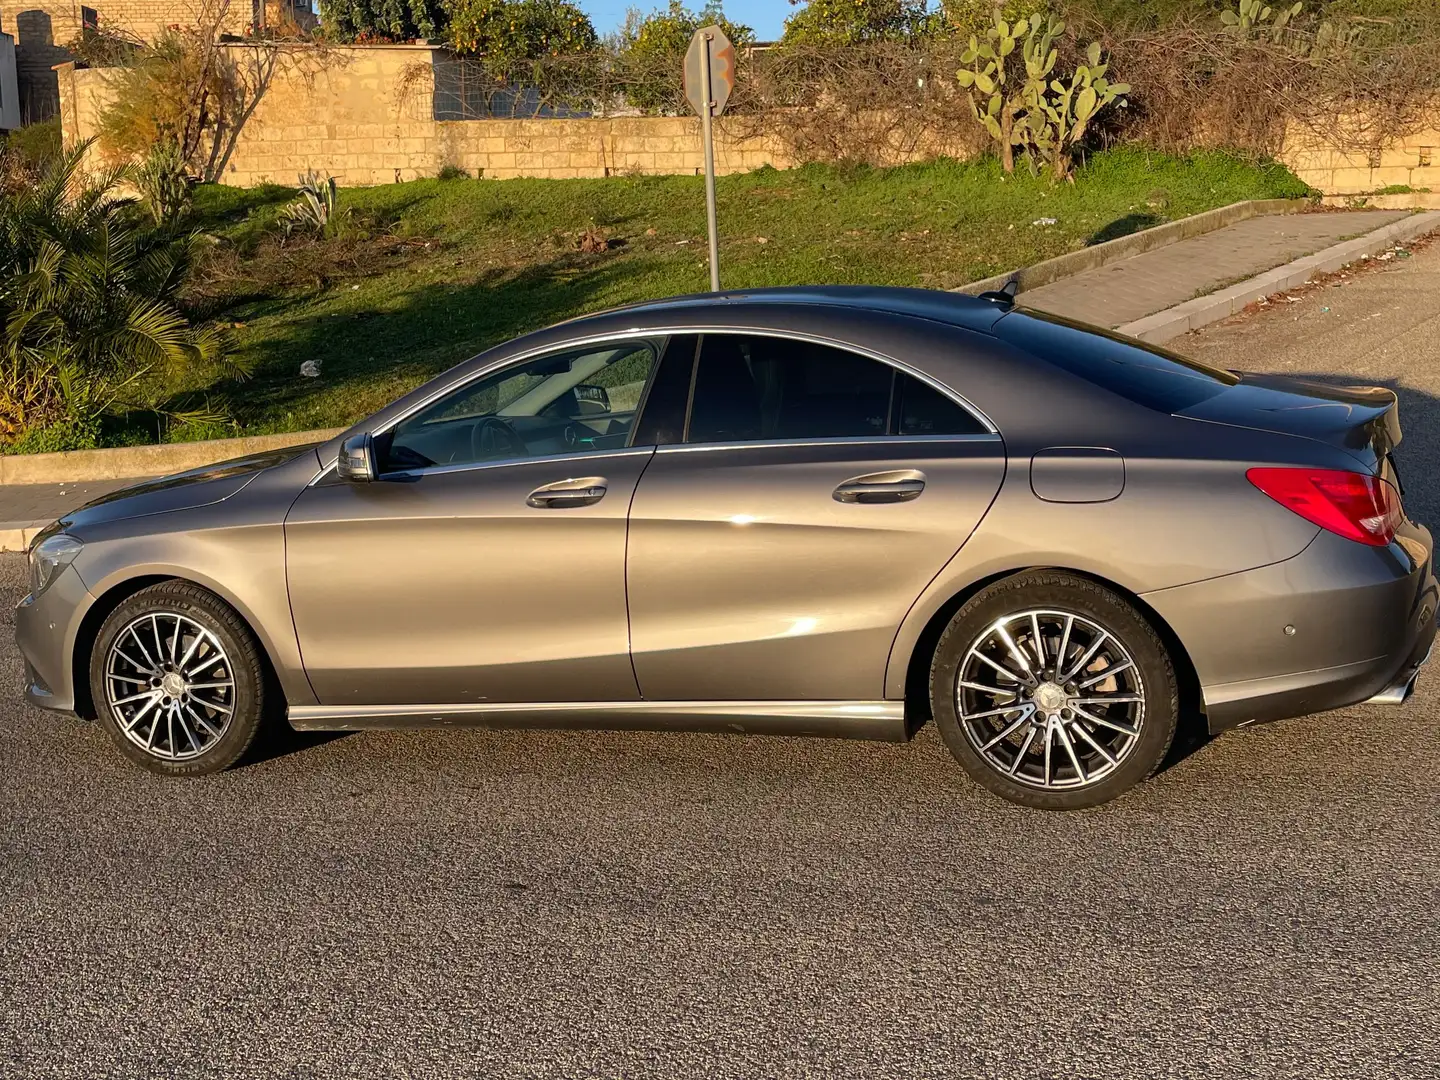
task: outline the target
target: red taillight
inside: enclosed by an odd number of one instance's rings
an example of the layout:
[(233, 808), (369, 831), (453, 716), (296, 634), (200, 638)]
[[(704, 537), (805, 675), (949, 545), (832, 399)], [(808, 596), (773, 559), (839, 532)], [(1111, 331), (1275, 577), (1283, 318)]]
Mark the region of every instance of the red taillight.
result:
[(1386, 546), (1391, 542), (1402, 519), (1400, 497), (1393, 487), (1376, 476), (1348, 471), (1295, 468), (1251, 468), (1246, 474), (1251, 483), (1272, 499), (1314, 524), (1348, 539), (1374, 546)]

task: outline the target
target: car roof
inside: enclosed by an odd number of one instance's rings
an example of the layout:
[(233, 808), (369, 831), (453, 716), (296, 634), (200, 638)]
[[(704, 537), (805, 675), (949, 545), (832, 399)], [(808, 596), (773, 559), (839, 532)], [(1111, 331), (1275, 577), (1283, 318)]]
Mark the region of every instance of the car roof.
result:
[(916, 288), (869, 286), (806, 286), (736, 290), (681, 296), (623, 306), (573, 320), (567, 326), (624, 313), (693, 318), (697, 309), (743, 309), (827, 307), (921, 318), (982, 333), (990, 333), (995, 322), (1007, 313), (1009, 306), (959, 293)]

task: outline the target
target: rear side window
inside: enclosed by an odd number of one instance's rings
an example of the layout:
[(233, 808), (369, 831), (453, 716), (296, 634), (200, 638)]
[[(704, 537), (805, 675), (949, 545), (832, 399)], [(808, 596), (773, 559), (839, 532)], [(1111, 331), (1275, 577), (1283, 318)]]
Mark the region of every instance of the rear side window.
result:
[(953, 400), (932, 387), (909, 375), (897, 374), (892, 431), (900, 436), (931, 436), (983, 434), (986, 430), (972, 414)]
[(887, 432), (892, 376), (890, 368), (867, 357), (803, 341), (756, 336), (712, 335), (704, 337), (695, 379), (688, 439), (690, 443), (879, 436)]
[(1233, 373), (1204, 364), (1138, 340), (1034, 310), (1012, 312), (995, 323), (994, 332), (1000, 338), (1053, 365), (1142, 406), (1169, 413), (1180, 412), (1218, 394), (1239, 381)]
[(986, 430), (967, 410), (922, 382), (872, 358), (820, 344), (777, 337), (737, 335), (708, 335), (702, 340), (692, 393), (687, 441), (691, 443), (873, 437), (889, 435), (969, 435)]

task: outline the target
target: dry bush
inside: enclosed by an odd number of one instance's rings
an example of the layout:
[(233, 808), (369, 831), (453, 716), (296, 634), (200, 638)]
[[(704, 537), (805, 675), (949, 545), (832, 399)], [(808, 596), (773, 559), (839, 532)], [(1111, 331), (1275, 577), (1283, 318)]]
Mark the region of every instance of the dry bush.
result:
[(892, 164), (916, 155), (968, 157), (985, 147), (985, 135), (974, 122), (954, 77), (964, 43), (949, 37), (858, 43), (841, 48), (798, 45), (755, 53), (742, 70), (734, 102), (735, 118), (726, 129), (736, 134), (759, 136), (779, 145), (793, 160)]
[(1277, 41), (1261, 36), (1239, 41), (1215, 24), (1194, 22), (1120, 36), (1099, 34), (1113, 58), (1114, 75), (1133, 86), (1128, 110), (1111, 114), (1104, 133), (1107, 140), (1134, 140), (1175, 152), (1216, 146), (1259, 157), (1276, 155), (1296, 135), (1320, 145), (1358, 152), (1377, 149), (1424, 128), (1440, 88), (1440, 68), (1433, 60), (1440, 48), (1440, 19), (1418, 21), (1403, 28), (1357, 23), (1360, 35), (1344, 48), (1315, 50), (1315, 24), (1288, 32)]
[(268, 89), (281, 64), (308, 81), (332, 65), (335, 53), (323, 44), (282, 40), (274, 29), (243, 44), (224, 41), (232, 0), (202, 0), (193, 26), (167, 28), (147, 44), (124, 53), (115, 67), (106, 69), (111, 95), (98, 123), (101, 150), (111, 162), (120, 163), (146, 158), (156, 146), (175, 144), (193, 176), (214, 181), (222, 175), (241, 132)]

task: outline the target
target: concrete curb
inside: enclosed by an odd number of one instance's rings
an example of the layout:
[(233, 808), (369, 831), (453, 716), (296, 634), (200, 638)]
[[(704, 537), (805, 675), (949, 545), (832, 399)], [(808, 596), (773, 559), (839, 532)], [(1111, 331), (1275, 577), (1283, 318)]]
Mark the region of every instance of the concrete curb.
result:
[(1389, 224), (1360, 237), (1337, 244), (1249, 279), (1239, 284), (1194, 299), (1118, 327), (1118, 332), (1156, 344), (1164, 342), (1239, 312), (1249, 304), (1275, 293), (1302, 285), (1316, 275), (1336, 271), (1345, 265), (1397, 243), (1412, 239), (1440, 228), (1440, 211), (1429, 211)]
[(973, 295), (981, 292), (998, 289), (1013, 280), (1017, 281), (1021, 293), (1073, 275), (1231, 225), (1250, 218), (1264, 215), (1297, 213), (1312, 205), (1308, 200), (1272, 199), (1243, 201), (1161, 225), (962, 286), (954, 291)]
[(35, 521), (31, 522), (0, 522), (0, 552), (11, 552), (26, 551), (35, 534), (50, 524), (50, 521)]
[(336, 428), (229, 439), (26, 455), (0, 455), (0, 485), (82, 482), (86, 481), (152, 477), (191, 469), (263, 451), (328, 440), (345, 429)]

